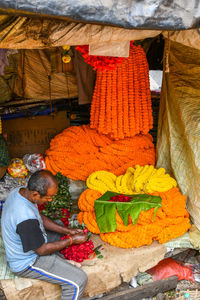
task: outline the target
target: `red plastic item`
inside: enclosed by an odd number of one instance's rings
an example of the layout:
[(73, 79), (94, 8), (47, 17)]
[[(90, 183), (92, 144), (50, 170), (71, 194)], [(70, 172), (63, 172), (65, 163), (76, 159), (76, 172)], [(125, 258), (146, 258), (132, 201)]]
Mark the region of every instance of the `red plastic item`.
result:
[(149, 273), (152, 277), (154, 281), (159, 280), (173, 276), (177, 276), (179, 281), (182, 280), (188, 280), (194, 282), (194, 279), (192, 269), (186, 266), (183, 266), (176, 262), (175, 260), (171, 258), (168, 258), (161, 261), (154, 267), (148, 270), (147, 273)]

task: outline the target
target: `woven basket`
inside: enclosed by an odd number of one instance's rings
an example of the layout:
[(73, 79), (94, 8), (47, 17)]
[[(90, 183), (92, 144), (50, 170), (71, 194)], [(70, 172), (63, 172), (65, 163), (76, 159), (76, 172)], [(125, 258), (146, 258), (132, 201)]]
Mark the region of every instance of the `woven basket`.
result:
[[(181, 291), (179, 296), (178, 296), (174, 299), (179, 300), (187, 300), (185, 299), (194, 300), (200, 300), (200, 291), (198, 290), (188, 290), (184, 291)], [(191, 297), (187, 298), (184, 296), (187, 292), (190, 296)]]

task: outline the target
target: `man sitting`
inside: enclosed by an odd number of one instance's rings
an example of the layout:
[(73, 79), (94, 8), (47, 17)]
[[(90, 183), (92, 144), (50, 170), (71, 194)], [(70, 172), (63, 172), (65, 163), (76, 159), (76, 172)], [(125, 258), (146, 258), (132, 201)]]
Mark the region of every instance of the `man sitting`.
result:
[[(86, 241), (88, 237), (81, 229), (71, 229), (57, 224), (47, 217), (39, 213), (37, 205), (51, 200), (58, 190), (58, 184), (55, 177), (48, 171), (41, 170), (34, 173), (29, 179), (27, 187), (14, 189), (9, 195), (4, 205), (1, 219), (2, 233), (8, 263), (11, 270), (18, 276), (43, 280), (60, 285), (62, 289), (62, 300), (80, 299), (84, 291), (87, 281), (87, 275), (79, 268), (59, 256), (56, 252), (72, 244), (80, 244)], [(61, 235), (70, 235), (69, 239), (60, 240)], [(45, 229), (49, 230), (46, 233)]]

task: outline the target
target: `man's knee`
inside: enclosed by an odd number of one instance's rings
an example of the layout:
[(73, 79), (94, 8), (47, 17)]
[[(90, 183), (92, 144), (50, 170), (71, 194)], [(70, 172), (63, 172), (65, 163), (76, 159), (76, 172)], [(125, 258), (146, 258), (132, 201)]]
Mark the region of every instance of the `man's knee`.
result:
[(87, 285), (88, 279), (87, 275), (84, 271), (80, 270), (81, 272), (81, 287), (84, 289), (86, 286)]

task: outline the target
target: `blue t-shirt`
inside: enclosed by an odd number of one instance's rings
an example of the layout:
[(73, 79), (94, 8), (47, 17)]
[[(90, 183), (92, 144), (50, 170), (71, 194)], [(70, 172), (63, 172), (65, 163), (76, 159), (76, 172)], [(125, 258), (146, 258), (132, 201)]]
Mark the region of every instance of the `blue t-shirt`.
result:
[[(23, 270), (35, 261), (38, 255), (34, 250), (40, 247), (44, 242), (47, 242), (47, 236), (43, 224), (41, 217), (38, 210), (37, 204), (34, 204), (24, 197), (19, 193), (20, 187), (11, 191), (3, 207), (2, 215), (1, 219), (2, 235), (5, 247), (6, 255), (7, 260), (10, 268), (13, 272), (19, 272)], [(40, 233), (41, 231), (42, 240), (38, 236), (39, 242), (35, 241), (37, 238), (33, 227), (30, 227), (30, 224), (36, 224), (37, 222)], [(29, 245), (34, 240), (35, 249), (33, 245), (30, 249), (25, 240), (25, 239), (29, 239)], [(24, 229), (25, 227), (30, 234), (24, 233)], [(38, 233), (37, 224), (35, 227)]]

